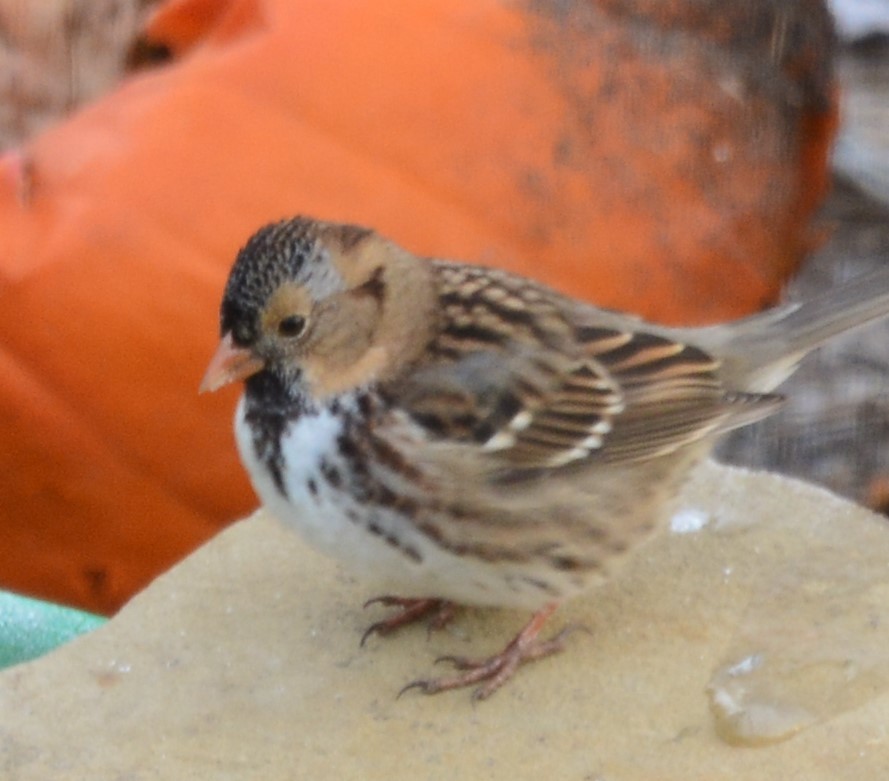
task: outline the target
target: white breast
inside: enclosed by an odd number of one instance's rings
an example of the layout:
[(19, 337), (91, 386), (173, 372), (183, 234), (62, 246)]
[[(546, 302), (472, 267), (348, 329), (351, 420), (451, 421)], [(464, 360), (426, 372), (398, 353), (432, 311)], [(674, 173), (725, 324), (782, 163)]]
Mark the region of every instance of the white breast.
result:
[(513, 567), (507, 563), (499, 566), (471, 557), (457, 556), (441, 548), (395, 511), (380, 507), (372, 509), (356, 500), (350, 492), (331, 484), (322, 471), (323, 464), (339, 473), (344, 486), (349, 478), (349, 467), (340, 451), (338, 439), (343, 432), (343, 420), (325, 409), (305, 414), (291, 422), (283, 433), (281, 448), (284, 466), (282, 474), (286, 497), (279, 489), (267, 464), (257, 457), (251, 432), (245, 420), (245, 403), (242, 398), (236, 414), (236, 437), (241, 457), (258, 495), (266, 508), (281, 521), (297, 530), (308, 543), (322, 552), (341, 561), (355, 574), (367, 579), (383, 592), (406, 596), (446, 598), (459, 603), (537, 608), (553, 597), (528, 586), (520, 567)]
[[(343, 420), (326, 409), (304, 414), (290, 423), (283, 433), (281, 448), (284, 466), (282, 474), (286, 497), (279, 489), (267, 465), (257, 457), (251, 433), (244, 419), (244, 403), (242, 399), (236, 415), (236, 436), (240, 453), (256, 491), (266, 508), (281, 521), (294, 528), (314, 547), (326, 554), (344, 562), (352, 572), (379, 581), (385, 573), (387, 582), (403, 587), (422, 577), (422, 568), (386, 539), (387, 535), (394, 537), (395, 526), (400, 524), (400, 539), (404, 536), (403, 520), (387, 512), (371, 512), (346, 489), (350, 470), (339, 448), (338, 440), (343, 430)], [(340, 486), (332, 485), (325, 475), (322, 466), (339, 474)], [(428, 545), (415, 530), (406, 530), (416, 545)], [(372, 534), (367, 528), (372, 522), (377, 532)]]
[[(342, 421), (326, 409), (302, 416), (288, 426), (283, 435), (281, 450), (284, 461), (283, 480), (287, 496), (283, 496), (275, 482), (267, 465), (257, 457), (251, 432), (245, 420), (245, 401), (243, 396), (237, 408), (235, 420), (236, 439), (240, 455), (258, 495), (265, 507), (282, 521), (297, 528), (310, 543), (333, 555), (339, 555), (338, 549), (343, 543), (344, 526), (349, 523), (339, 510), (331, 511), (338, 506), (331, 489), (321, 472), (322, 463), (339, 464), (337, 439), (342, 431)], [(310, 485), (316, 486), (314, 494), (310, 489)]]

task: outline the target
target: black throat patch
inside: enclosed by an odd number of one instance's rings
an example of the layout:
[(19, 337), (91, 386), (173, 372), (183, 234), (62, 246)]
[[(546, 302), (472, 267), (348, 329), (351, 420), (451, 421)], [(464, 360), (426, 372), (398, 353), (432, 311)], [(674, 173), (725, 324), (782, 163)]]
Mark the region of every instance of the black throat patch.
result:
[(267, 467), (277, 489), (283, 497), (289, 499), (284, 478), (285, 465), (282, 450), (283, 435), (290, 425), (312, 409), (305, 396), (287, 390), (294, 385), (268, 371), (262, 371), (248, 378), (245, 384), (245, 422), (249, 425), (255, 456)]

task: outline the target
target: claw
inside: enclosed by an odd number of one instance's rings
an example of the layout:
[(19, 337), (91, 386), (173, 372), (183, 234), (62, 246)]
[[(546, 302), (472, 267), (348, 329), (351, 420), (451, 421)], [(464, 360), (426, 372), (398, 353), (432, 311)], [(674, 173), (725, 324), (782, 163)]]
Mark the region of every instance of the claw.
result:
[(428, 681), (420, 679), (421, 680), (416, 680), (409, 683), (400, 689), (396, 696), (396, 700), (400, 699), (407, 691), (417, 688), (421, 689), (425, 693), (430, 693), (427, 689)]
[(387, 621), (383, 621), (375, 622), (368, 627), (362, 635), (359, 644), (360, 649), (364, 647), (368, 638), (374, 634), (379, 634), (383, 635), (390, 631), (387, 626)]
[(556, 608), (554, 603), (540, 610), (509, 644), (499, 653), (484, 659), (475, 659), (453, 655), (445, 655), (436, 659), (436, 663), (450, 662), (459, 672), (451, 675), (412, 681), (400, 690), (398, 698), (411, 689), (419, 689), (425, 694), (434, 694), (442, 691), (480, 684), (473, 692), (472, 699), (476, 701), (487, 699), (514, 675), (518, 668), (524, 663), (541, 659), (563, 650), (566, 637), (578, 630), (590, 633), (589, 629), (580, 625), (570, 625), (548, 640), (537, 640), (543, 625)]
[(365, 608), (375, 604), (399, 608), (398, 612), (380, 621), (374, 623), (364, 632), (360, 641), (360, 647), (364, 646), (368, 638), (373, 634), (386, 635), (402, 627), (415, 622), (427, 616), (432, 615), (429, 625), (430, 632), (441, 629), (451, 621), (456, 612), (456, 606), (444, 600), (434, 599), (414, 599), (385, 595), (368, 600), (364, 605)]
[(406, 599), (390, 595), (382, 595), (367, 600), (362, 606), (363, 610), (375, 604), (380, 604), (384, 606), (404, 606), (404, 603), (411, 601)]
[(443, 655), (438, 657), (434, 660), (433, 664), (437, 665), (443, 663), (449, 663), (458, 669), (466, 669), (466, 665), (471, 661), (466, 657), (454, 655)]

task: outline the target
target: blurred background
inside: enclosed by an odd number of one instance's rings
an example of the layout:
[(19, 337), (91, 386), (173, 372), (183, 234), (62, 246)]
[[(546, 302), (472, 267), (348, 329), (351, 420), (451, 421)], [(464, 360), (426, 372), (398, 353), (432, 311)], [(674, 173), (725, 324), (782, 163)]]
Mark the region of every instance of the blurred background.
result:
[[(229, 265), (243, 240), (262, 223), (298, 212), (371, 225), (417, 252), (509, 267), (596, 302), (672, 323), (705, 323), (742, 316), (790, 297), (805, 296), (888, 262), (889, 241), (889, 0), (676, 0), (225, 0), (0, 0), (0, 587), (107, 614), (215, 532), (256, 506), (234, 451), (230, 422), (238, 390), (199, 398), (195, 390), (217, 339), (217, 307)], [(780, 415), (736, 434), (719, 447), (722, 460), (792, 473), (882, 510), (889, 507), (889, 404), (885, 325), (829, 345), (784, 387), (790, 400)]]

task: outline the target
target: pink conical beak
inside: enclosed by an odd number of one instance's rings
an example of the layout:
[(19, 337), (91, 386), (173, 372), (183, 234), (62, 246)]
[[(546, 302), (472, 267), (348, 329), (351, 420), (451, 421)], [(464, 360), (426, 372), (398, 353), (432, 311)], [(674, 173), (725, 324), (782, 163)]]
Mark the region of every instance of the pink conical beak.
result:
[(199, 388), (200, 393), (215, 391), (233, 382), (245, 379), (264, 368), (264, 361), (257, 357), (248, 349), (235, 346), (230, 332), (224, 335), (208, 366)]

